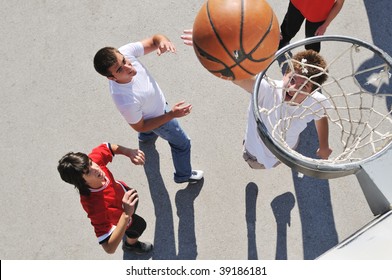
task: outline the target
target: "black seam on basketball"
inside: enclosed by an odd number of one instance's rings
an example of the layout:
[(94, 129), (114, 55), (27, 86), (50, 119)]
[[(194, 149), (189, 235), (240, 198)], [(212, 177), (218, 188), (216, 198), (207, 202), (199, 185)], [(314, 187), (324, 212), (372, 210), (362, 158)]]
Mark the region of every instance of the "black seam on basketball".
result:
[[(208, 19), (210, 23), (212, 29), (215, 35), (219, 42), (226, 52), (234, 61), (235, 63), (235, 60), (226, 47), (223, 42), (221, 38), (217, 32), (213, 22), (210, 16), (209, 3), (207, 0), (206, 7)], [(233, 77), (231, 78), (235, 79), (235, 77), (234, 73), (230, 70), (232, 67), (228, 67), (226, 64), (222, 63), (225, 67), (225, 69), (218, 71), (212, 71), (210, 70), (211, 73), (220, 73), (225, 76), (228, 77)], [(227, 76), (224, 74), (222, 74), (227, 72), (228, 72), (232, 75), (228, 76)]]
[[(236, 62), (235, 58), (232, 56), (230, 52), (225, 45), (222, 40), (218, 33), (210, 16), (209, 4), (207, 0), (207, 2), (206, 6), (208, 18), (213, 31), (216, 37), (221, 45), (224, 49), (227, 54), (228, 54), (230, 58), (232, 58), (234, 62)], [(243, 3), (243, 0), (242, 1)]]
[(194, 45), (196, 48), (199, 55), (209, 60), (220, 64), (225, 68), (221, 70), (208, 70), (212, 73), (222, 73), (220, 74), (226, 77), (230, 77), (235, 78), (235, 76), (233, 72), (231, 71), (231, 67), (230, 67), (220, 60), (211, 55), (198, 46), (195, 42)]
[[(247, 59), (250, 61), (255, 62), (261, 62), (269, 59), (274, 56), (274, 53), (271, 55), (265, 58), (263, 58), (259, 60), (253, 59), (252, 55), (257, 49), (270, 32), (272, 27), (274, 16), (273, 12), (272, 14), (268, 28), (259, 42), (252, 50), (252, 51), (247, 54), (245, 52), (242, 42), (243, 34), (244, 12), (244, 0), (242, 0), (241, 3), (241, 11), (240, 32), (240, 43), (239, 41), (240, 49), (238, 55), (239, 55), (239, 59), (237, 59), (231, 55), (227, 50), (227, 52), (232, 59), (234, 60), (235, 64), (230, 66), (229, 68), (231, 69), (235, 67), (235, 66), (239, 66), (242, 70), (251, 75), (255, 75), (258, 73), (254, 73), (250, 71), (243, 67), (240, 63)], [(222, 42), (220, 41), (222, 46), (224, 46)], [(216, 33), (215, 30), (214, 28), (214, 32)], [(211, 21), (210, 22), (212, 25)]]
[[(243, 43), (242, 45), (243, 33), (244, 16), (244, 1), (242, 0), (241, 3), (241, 12), (240, 29), (240, 39), (239, 43), (241, 52), (239, 54), (239, 58), (241, 55), (243, 56), (245, 52), (244, 53)], [(241, 62), (244, 58), (241, 60), (240, 60)], [(237, 60), (238, 59), (234, 60), (237, 61)]]
[(238, 59), (234, 57), (229, 54), (233, 59), (235, 63), (234, 65), (230, 66), (230, 69), (236, 66), (239, 66), (242, 70), (251, 75), (255, 75), (256, 73), (251, 72), (243, 67), (240, 63), (249, 57), (247, 56), (249, 55), (245, 54), (244, 48), (242, 42), (243, 36), (244, 16), (244, 0), (242, 0), (241, 3), (241, 11), (240, 30), (240, 39), (239, 43), (240, 47), (239, 53), (237, 53), (238, 57)]
[[(231, 77), (235, 78), (234, 72), (230, 70), (237, 66), (241, 69), (247, 73), (251, 75), (256, 75), (257, 73), (250, 72), (250, 71), (243, 67), (240, 63), (247, 59), (253, 62), (262, 62), (267, 60), (274, 56), (274, 53), (267, 57), (257, 60), (252, 57), (252, 53), (254, 53), (269, 33), (272, 27), (274, 16), (273, 12), (271, 17), (270, 22), (268, 29), (263, 36), (257, 45), (252, 50), (249, 54), (246, 54), (242, 45), (242, 38), (244, 10), (244, 0), (241, 0), (241, 11), (240, 34), (240, 49), (238, 54), (240, 58), (237, 60), (231, 52), (227, 48), (223, 42), (216, 29), (212, 20), (209, 8), (209, 1), (207, 1), (206, 6), (207, 14), (209, 22), (214, 33), (216, 37), (220, 44), (231, 59), (233, 60), (234, 64), (230, 66), (228, 66), (210, 55), (208, 55), (216, 60), (210, 60), (221, 63), (225, 66), (225, 69), (216, 71), (208, 70), (212, 73), (220, 73), (227, 77)], [(224, 75), (226, 72), (232, 74), (229, 76)], [(199, 47), (198, 48), (199, 50), (203, 50)], [(209, 59), (206, 55), (205, 58)], [(206, 52), (203, 53), (207, 54)]]
[[(227, 48), (219, 35), (210, 16), (209, 3), (207, 0), (206, 7), (207, 13), (210, 24), (215, 35), (221, 45), (230, 58), (234, 61), (235, 64), (229, 67), (225, 64), (225, 69), (218, 71), (209, 71), (212, 73), (220, 73), (224, 76), (228, 77), (236, 78), (233, 71), (230, 70), (236, 66), (239, 66), (242, 70), (251, 75), (255, 75), (257, 73), (253, 73), (243, 67), (243, 66), (239, 64), (248, 57), (243, 55), (241, 60), (236, 60), (235, 58)], [(242, 32), (243, 20), (243, 12), (244, 0), (242, 0), (241, 3), (241, 20), (240, 25), (241, 27), (240, 32)], [(244, 53), (243, 50), (240, 52)], [(243, 37), (240, 37), (240, 41), (241, 39)], [(230, 73), (230, 75), (228, 76), (227, 75)]]
[(274, 56), (275, 53), (273, 53), (269, 56), (265, 58), (259, 59), (254, 59), (252, 56), (253, 53), (257, 50), (260, 45), (268, 35), (270, 32), (272, 28), (274, 17), (274, 16), (273, 12), (270, 21), (270, 23), (268, 29), (265, 33), (264, 35), (259, 42), (249, 54), (248, 60), (255, 62), (261, 62), (269, 59)]

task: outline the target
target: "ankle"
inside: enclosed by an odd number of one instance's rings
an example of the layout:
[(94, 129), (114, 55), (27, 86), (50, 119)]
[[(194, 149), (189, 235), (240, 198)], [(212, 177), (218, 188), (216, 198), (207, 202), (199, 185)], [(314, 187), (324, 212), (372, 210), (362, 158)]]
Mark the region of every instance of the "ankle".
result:
[(124, 241), (126, 242), (125, 243), (130, 246), (135, 246), (139, 243), (138, 239), (128, 239)]

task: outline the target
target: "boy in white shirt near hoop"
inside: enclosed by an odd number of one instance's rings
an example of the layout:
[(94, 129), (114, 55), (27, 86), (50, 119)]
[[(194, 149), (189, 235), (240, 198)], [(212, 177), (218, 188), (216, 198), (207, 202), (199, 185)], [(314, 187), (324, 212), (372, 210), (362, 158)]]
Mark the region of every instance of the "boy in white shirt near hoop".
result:
[[(277, 130), (273, 133), (279, 133), (284, 136), (284, 140), (290, 148), (295, 149), (298, 142), (300, 133), (306, 128), (308, 123), (314, 119), (317, 131), (319, 143), (319, 148), (316, 154), (323, 159), (327, 159), (332, 152), (328, 140), (329, 132), (328, 119), (326, 115), (326, 109), (332, 107), (327, 99), (318, 89), (327, 79), (326, 62), (322, 56), (317, 52), (313, 50), (307, 50), (299, 52), (291, 58), (292, 62), (292, 68), (288, 67), (281, 81), (275, 81), (264, 78), (261, 82), (259, 87), (258, 102), (259, 109), (269, 112), (269, 116), (263, 113), (259, 114), (270, 132), (274, 126)], [(252, 96), (248, 109), (248, 118), (246, 131), (243, 146), (243, 157), (252, 169), (269, 169), (277, 166), (280, 162), (276, 157), (265, 145), (258, 133), (257, 128), (257, 123), (253, 111), (253, 98)], [(254, 76), (252, 79), (234, 80), (233, 82), (247, 91), (252, 94), (256, 80)], [(181, 37), (186, 45), (193, 46), (192, 29), (186, 29)], [(289, 119), (289, 125), (282, 124), (282, 120), (286, 120)]]
[[(259, 114), (270, 133), (275, 126), (275, 133), (284, 135), (284, 140), (290, 148), (295, 149), (298, 142), (300, 133), (306, 128), (308, 123), (314, 120), (315, 122), (319, 143), (319, 148), (316, 154), (323, 159), (327, 159), (332, 151), (329, 145), (328, 137), (329, 133), (328, 120), (325, 110), (331, 106), (326, 97), (318, 91), (319, 86), (323, 84), (327, 78), (327, 73), (320, 74), (322, 70), (326, 68), (326, 63), (322, 56), (313, 50), (300, 51), (292, 57), (292, 68), (288, 67), (282, 81), (269, 80), (265, 78), (261, 81), (259, 88), (258, 101), (259, 108), (265, 112), (268, 112), (268, 116), (264, 113)], [(280, 163), (273, 153), (267, 148), (258, 133), (256, 120), (253, 111), (253, 98), (252, 96), (248, 110), (248, 119), (244, 142), (243, 157), (250, 167), (256, 169), (267, 169), (275, 167)], [(243, 80), (233, 82), (252, 94), (255, 83), (255, 79)]]

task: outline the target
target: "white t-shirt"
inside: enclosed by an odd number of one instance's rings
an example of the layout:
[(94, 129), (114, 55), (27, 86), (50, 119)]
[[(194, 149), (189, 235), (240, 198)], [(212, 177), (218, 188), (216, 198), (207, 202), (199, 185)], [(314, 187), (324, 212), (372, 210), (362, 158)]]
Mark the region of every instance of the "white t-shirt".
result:
[[(264, 78), (260, 84), (258, 99), (259, 109), (268, 113), (268, 117), (263, 111), (260, 115), (269, 132), (272, 134), (272, 128), (275, 127), (275, 131), (279, 134), (285, 130), (285, 141), (292, 149), (298, 141), (300, 133), (307, 127), (307, 123), (313, 120), (318, 120), (325, 115), (325, 109), (329, 108), (330, 104), (324, 95), (317, 91), (314, 92), (303, 101), (300, 106), (294, 106), (282, 101), (283, 97), (282, 91), (283, 81), (271, 81), (276, 84), (272, 86)], [(251, 154), (256, 157), (258, 162), (262, 164), (267, 168), (271, 168), (279, 161), (274, 155), (265, 145), (258, 134), (256, 120), (253, 113), (253, 97), (252, 95), (248, 110), (248, 120), (245, 137), (245, 149)], [(292, 118), (287, 119), (290, 115)]]
[(137, 70), (137, 74), (133, 78), (131, 82), (124, 84), (120, 84), (109, 79), (109, 85), (112, 98), (117, 108), (125, 119), (130, 124), (134, 124), (140, 121), (142, 118), (147, 119), (153, 118), (163, 114), (166, 106), (166, 101), (162, 91), (157, 83), (144, 66), (140, 62), (137, 57), (144, 55), (144, 48), (141, 42), (134, 43), (130, 43), (119, 48), (120, 53), (130, 60), (133, 66)]

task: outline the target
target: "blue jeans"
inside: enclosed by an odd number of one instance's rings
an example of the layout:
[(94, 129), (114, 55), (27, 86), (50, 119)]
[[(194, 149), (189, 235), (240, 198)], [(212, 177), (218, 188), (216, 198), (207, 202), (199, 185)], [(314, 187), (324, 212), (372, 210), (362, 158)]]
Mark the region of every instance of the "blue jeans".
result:
[(180, 126), (177, 120), (178, 119), (174, 119), (149, 132), (139, 133), (139, 141), (143, 142), (147, 142), (155, 139), (159, 136), (169, 142), (171, 149), (172, 157), (175, 170), (174, 177), (174, 181), (177, 183), (185, 182), (190, 178), (192, 171), (190, 160), (190, 155), (191, 145), (190, 140), (186, 134)]

